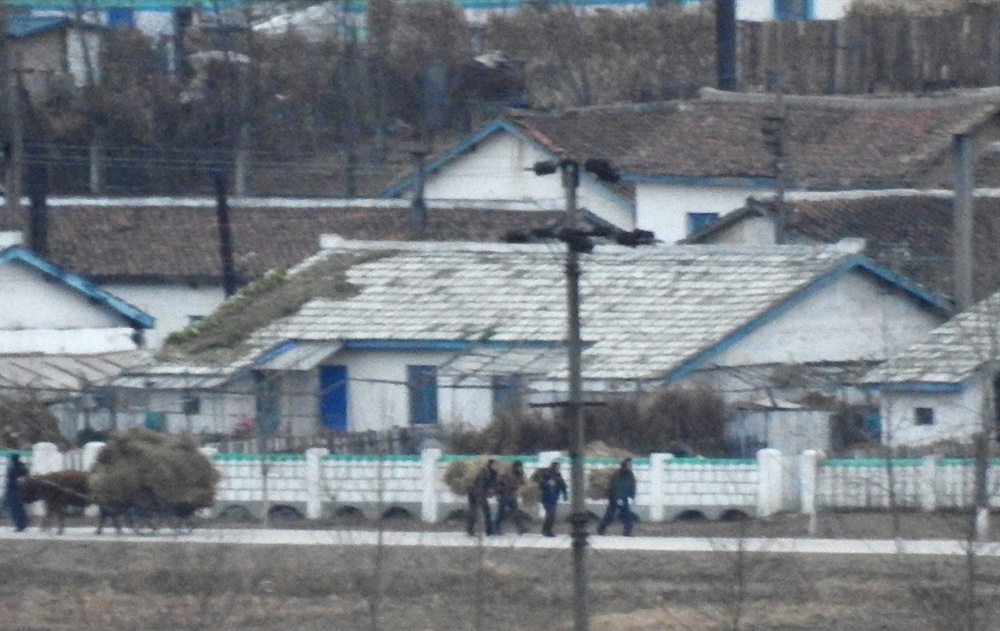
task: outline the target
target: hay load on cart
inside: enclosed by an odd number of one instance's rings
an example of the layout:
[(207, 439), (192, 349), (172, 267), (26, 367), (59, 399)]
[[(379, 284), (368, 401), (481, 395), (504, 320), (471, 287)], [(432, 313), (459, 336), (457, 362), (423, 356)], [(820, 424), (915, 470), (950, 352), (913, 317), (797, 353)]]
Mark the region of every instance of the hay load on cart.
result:
[(209, 458), (200, 452), (196, 443), (189, 436), (162, 434), (142, 427), (112, 434), (99, 453), (90, 471), (90, 486), (92, 500), (99, 505), (117, 510), (186, 518), (199, 509), (211, 507), (214, 503), (216, 487), (221, 476)]

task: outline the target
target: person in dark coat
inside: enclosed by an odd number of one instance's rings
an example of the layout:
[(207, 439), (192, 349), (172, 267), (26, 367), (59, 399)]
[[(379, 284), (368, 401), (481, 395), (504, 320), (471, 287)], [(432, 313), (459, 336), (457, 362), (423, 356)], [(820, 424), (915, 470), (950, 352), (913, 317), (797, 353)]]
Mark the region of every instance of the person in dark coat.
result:
[(27, 528), (28, 518), (21, 495), (19, 481), (28, 475), (28, 470), (17, 453), (10, 456), (6, 470), (4, 501), (5, 506), (9, 513), (17, 531), (22, 532)]
[(494, 535), (494, 524), (488, 500), (489, 496), (495, 493), (498, 477), (496, 466), (496, 460), (491, 458), (477, 474), (474, 479), (468, 494), (467, 533), (471, 536), (475, 535), (476, 523), (481, 512), (484, 521), (485, 535)]
[(516, 460), (511, 465), (510, 470), (499, 475), (496, 487), (498, 509), (494, 530), (495, 534), (500, 535), (502, 530), (502, 523), (512, 516), (519, 535), (524, 534), (527, 530), (525, 523), (525, 516), (519, 508), (518, 495), (521, 487), (525, 484), (526, 480), (522, 461)]
[(608, 505), (605, 513), (597, 529), (597, 534), (604, 535), (608, 527), (617, 516), (623, 524), (623, 535), (631, 536), (635, 517), (630, 505), (630, 501), (634, 500), (636, 492), (636, 482), (632, 467), (632, 461), (630, 457), (622, 460), (618, 469), (610, 482), (608, 494)]
[(568, 491), (567, 486), (559, 471), (560, 465), (558, 461), (554, 461), (546, 468), (536, 470), (532, 476), (532, 480), (537, 483), (541, 490), (541, 501), (544, 511), (544, 519), (542, 529), (542, 535), (549, 537), (554, 537), (553, 527), (555, 521), (557, 504), (560, 498), (564, 500), (568, 499)]

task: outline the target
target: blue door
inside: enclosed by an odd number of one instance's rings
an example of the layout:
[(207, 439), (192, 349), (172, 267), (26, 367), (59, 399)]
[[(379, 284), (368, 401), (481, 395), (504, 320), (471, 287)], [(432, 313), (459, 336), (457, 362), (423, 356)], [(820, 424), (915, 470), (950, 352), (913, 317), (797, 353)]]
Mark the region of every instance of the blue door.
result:
[(320, 416), (323, 425), (332, 431), (341, 432), (346, 432), (348, 428), (347, 407), (348, 402), (347, 379), (347, 367), (341, 365), (319, 366), (319, 376), (320, 394), (319, 398)]
[(407, 369), (407, 380), (409, 392), (410, 423), (416, 425), (426, 425), (438, 423), (437, 394), (437, 367), (430, 365), (409, 365)]

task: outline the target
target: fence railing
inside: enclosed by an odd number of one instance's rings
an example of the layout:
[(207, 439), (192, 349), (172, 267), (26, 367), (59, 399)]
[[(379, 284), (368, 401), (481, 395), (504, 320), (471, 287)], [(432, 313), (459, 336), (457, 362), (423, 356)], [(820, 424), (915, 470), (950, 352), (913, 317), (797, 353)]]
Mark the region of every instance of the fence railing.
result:
[[(808, 451), (799, 456), (784, 456), (775, 450), (764, 449), (753, 459), (677, 458), (669, 454), (655, 454), (632, 461), (638, 487), (635, 510), (644, 520), (663, 521), (697, 513), (712, 520), (735, 515), (766, 517), (791, 510), (811, 515), (821, 510), (949, 510), (973, 507), (975, 461), (967, 459), (822, 459), (818, 452)], [(482, 456), (444, 454), (437, 448), (424, 449), (418, 454), (337, 454), (315, 446), (302, 453), (262, 454), (222, 453), (213, 448), (202, 448), (222, 474), (211, 515), (237, 510), (246, 515), (259, 517), (276, 507), (314, 520), (349, 513), (372, 517), (402, 511), (431, 524), (465, 508), (467, 499), (451, 491), (444, 482), (445, 472), (454, 460), (477, 460)], [(41, 443), (21, 454), (35, 474), (68, 468), (90, 469), (104, 444), (88, 443), (83, 449), (63, 454), (52, 443)], [(527, 474), (558, 459), (568, 465), (568, 459), (558, 451), (503, 458), (523, 460)], [(990, 507), (1000, 508), (1000, 460), (992, 461), (986, 474)], [(618, 465), (615, 459), (586, 459), (585, 473)], [(584, 504), (597, 515), (603, 508), (603, 501), (588, 499)], [(11, 452), (0, 451), (0, 463), (4, 470)]]

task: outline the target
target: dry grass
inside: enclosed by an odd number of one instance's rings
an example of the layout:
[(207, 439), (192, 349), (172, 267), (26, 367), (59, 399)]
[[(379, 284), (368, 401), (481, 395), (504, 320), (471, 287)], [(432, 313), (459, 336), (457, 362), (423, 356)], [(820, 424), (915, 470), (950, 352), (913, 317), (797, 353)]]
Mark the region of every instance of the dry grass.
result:
[[(203, 544), (125, 543), (110, 537), (98, 543), (8, 540), (0, 551), (0, 630), (83, 631), (114, 629), (157, 630), (305, 630), (524, 630), (572, 628), (571, 558), (569, 550), (451, 549), (402, 548), (241, 546)], [(958, 628), (968, 609), (965, 598), (968, 572), (964, 558), (701, 553), (638, 553), (592, 550), (588, 555), (591, 628), (595, 631), (942, 631)], [(979, 559), (975, 610), (983, 631), (1000, 615), (1000, 559)], [(678, 534), (689, 534), (698, 524), (666, 524)], [(854, 520), (852, 528), (861, 528), (866, 522)], [(719, 524), (737, 530), (748, 527)]]

